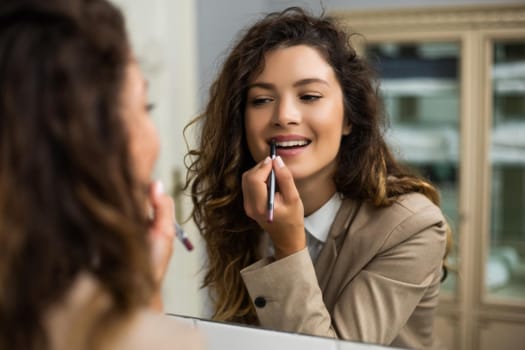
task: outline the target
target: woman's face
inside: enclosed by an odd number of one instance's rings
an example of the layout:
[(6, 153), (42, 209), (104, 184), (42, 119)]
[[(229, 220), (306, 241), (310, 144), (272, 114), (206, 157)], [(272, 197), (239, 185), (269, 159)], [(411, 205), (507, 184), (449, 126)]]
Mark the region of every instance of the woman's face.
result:
[(122, 114), (128, 127), (131, 155), (135, 173), (138, 179), (145, 184), (150, 184), (153, 170), (160, 148), (158, 135), (157, 131), (149, 114), (149, 109), (147, 93), (147, 84), (137, 63), (133, 58), (129, 63), (126, 69), (126, 73), (122, 95)]
[(269, 155), (269, 144), (272, 139), (276, 139), (277, 151), (291, 171), (297, 184), (303, 181), (313, 181), (321, 184), (331, 180), (336, 167), (335, 162), (342, 136), (350, 133), (351, 126), (345, 122), (342, 90), (333, 70), (316, 49), (305, 45), (299, 45), (276, 49), (265, 54), (265, 66), (261, 73), (249, 83), (245, 113), (245, 130), (249, 149), (254, 160), (258, 162)]

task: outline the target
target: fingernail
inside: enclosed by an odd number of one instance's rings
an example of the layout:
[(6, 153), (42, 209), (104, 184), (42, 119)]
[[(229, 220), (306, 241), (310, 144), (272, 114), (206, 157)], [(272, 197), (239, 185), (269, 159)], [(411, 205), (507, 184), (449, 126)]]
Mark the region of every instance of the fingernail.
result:
[(160, 196), (160, 195), (164, 194), (164, 187), (163, 183), (159, 180), (157, 182), (156, 180), (154, 187), (154, 191), (156, 196)]
[(280, 167), (278, 168), (283, 168), (285, 165), (281, 157), (279, 156), (277, 156), (276, 159), (277, 165)]
[(271, 158), (270, 157), (266, 157), (264, 161), (264, 163), (265, 165), (269, 163), (270, 161), (271, 163)]

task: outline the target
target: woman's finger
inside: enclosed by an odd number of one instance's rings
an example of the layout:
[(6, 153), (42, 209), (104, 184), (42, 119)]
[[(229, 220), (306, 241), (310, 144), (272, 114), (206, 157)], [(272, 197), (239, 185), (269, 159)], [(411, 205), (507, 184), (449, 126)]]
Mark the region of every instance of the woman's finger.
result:
[(286, 203), (293, 203), (297, 202), (300, 198), (297, 188), (296, 188), (292, 173), (290, 171), (286, 166), (280, 156), (277, 156), (273, 161), (273, 167), (275, 171), (276, 178), (279, 189), (280, 194), (279, 198)]
[(150, 201), (154, 212), (151, 229), (156, 233), (162, 233), (166, 236), (172, 236), (175, 232), (174, 228), (175, 218), (174, 214), (175, 210), (174, 202), (172, 198), (164, 193), (164, 189), (162, 184), (160, 181), (156, 181), (151, 187), (150, 194)]
[(266, 206), (267, 194), (267, 188), (266, 181), (271, 171), (272, 165), (271, 159), (268, 157), (263, 161), (261, 162), (253, 168), (244, 173), (242, 179), (242, 186), (244, 203), (244, 207), (247, 214), (249, 216), (256, 220), (262, 215), (264, 215)]

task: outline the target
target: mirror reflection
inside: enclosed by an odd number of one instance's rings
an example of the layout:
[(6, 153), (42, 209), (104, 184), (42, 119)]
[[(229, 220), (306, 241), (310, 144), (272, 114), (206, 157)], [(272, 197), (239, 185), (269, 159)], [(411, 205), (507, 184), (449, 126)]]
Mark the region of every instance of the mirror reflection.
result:
[[(492, 67), (478, 67), (475, 83), (465, 84), (465, 56), (479, 66), (481, 48), (472, 55), (473, 47), (483, 47), (480, 33), (471, 34), (467, 41), (464, 26), (452, 35), (453, 27), (444, 37), (428, 39), (417, 28), (407, 31), (386, 30), (383, 38), (371, 40), (365, 47), (364, 54), (378, 73), (380, 98), (390, 122), (385, 134), (386, 143), (400, 163), (437, 187), (440, 195), (442, 212), (451, 229), (453, 246), (447, 259), (448, 278), (440, 284), (441, 302), (439, 331), (449, 348), (468, 348), (471, 344), (479, 344), (478, 339), (514, 339), (523, 320), (515, 313), (507, 313), (510, 304), (519, 312), (524, 295), (521, 271), (523, 253), (520, 240), (521, 181), (523, 177), (520, 165), (522, 131), (520, 125), (523, 95), (520, 87), (523, 67), (522, 41), (497, 39), (491, 47)], [(194, 206), (189, 189), (182, 191), (186, 174), (182, 136), (183, 128), (196, 116), (205, 112), (210, 100), (210, 88), (218, 78), (235, 46), (247, 29), (268, 12), (281, 10), (294, 2), (259, 1), (241, 2), (182, 1), (177, 3), (159, 0), (144, 4), (122, 0), (117, 2), (124, 8), (141, 63), (150, 83), (151, 97), (158, 104), (152, 118), (159, 125), (163, 147), (156, 173), (176, 196), (178, 219), (196, 246), (196, 251), (188, 253), (178, 244), (164, 287), (167, 312), (209, 318), (217, 315), (219, 297), (210, 298), (213, 288), (199, 289), (210, 267), (210, 250), (220, 257), (225, 253), (209, 246), (190, 217)], [(265, 302), (234, 286), (245, 285), (239, 271), (266, 255), (273, 256), (277, 252), (262, 220), (268, 203), (263, 203), (255, 217), (245, 216), (237, 225), (260, 232), (251, 236), (258, 244), (246, 243), (249, 238), (233, 239), (239, 247), (251, 244), (242, 261), (227, 266), (239, 272), (235, 283), (227, 283), (221, 294), (234, 296), (223, 307), (225, 318), (235, 322), (257, 322), (252, 310)], [(251, 169), (269, 154), (269, 139), (265, 143), (249, 136), (245, 129), (235, 147), (225, 148), (226, 142), (236, 138), (236, 123), (229, 123), (227, 129), (217, 124), (215, 131), (223, 131), (225, 145), (212, 149), (224, 157), (218, 169), (231, 168), (235, 184), (242, 190), (242, 173)], [(265, 68), (253, 66), (246, 70), (248, 78), (245, 102), (237, 115), (239, 123), (267, 118), (265, 107), (286, 101), (287, 91)], [(486, 147), (477, 141), (469, 146), (462, 137), (478, 139), (485, 132), (490, 133), (490, 169), (479, 169), (479, 178), (490, 174), (486, 189), (475, 187), (467, 201), (459, 196), (471, 185), (461, 181), (461, 172), (478, 173), (465, 167), (465, 161), (480, 158), (474, 149)], [(476, 125), (465, 123), (464, 106), (484, 100), (481, 94), (465, 99), (465, 85), (481, 84), (484, 69), (491, 70), (493, 96), (490, 129), (485, 130), (485, 114), (476, 115)], [(496, 300), (503, 305), (495, 328), (478, 326), (489, 310), (477, 298), (480, 293), (483, 300)], [(191, 149), (200, 150), (206, 145), (202, 138), (202, 118), (185, 133)], [(331, 1), (326, 4), (328, 13), (349, 10), (360, 10), (354, 2)], [(325, 253), (319, 247), (308, 251), (319, 284), (324, 283), (317, 266)], [(466, 202), (477, 206), (484, 191), (490, 194), (487, 215), (465, 206)], [(245, 213), (243, 193), (237, 193), (239, 201), (224, 212)], [(472, 223), (484, 220), (489, 215), (489, 237), (486, 244), (483, 228)], [(216, 272), (215, 282), (221, 277), (228, 280), (233, 272), (225, 268)], [(301, 4), (319, 14), (319, 3), (304, 0)], [(303, 98), (316, 101), (316, 97), (306, 84)], [(235, 162), (238, 149), (246, 150), (240, 163)], [(340, 134), (356, 132), (342, 124)], [(281, 142), (281, 158), (287, 167), (284, 146)], [(465, 304), (476, 312), (464, 314)], [(307, 234), (306, 246), (316, 242)], [(278, 78), (288, 75), (292, 70), (287, 68)], [(218, 189), (226, 193), (228, 183)], [(230, 226), (232, 236), (239, 227)], [(305, 200), (304, 214), (310, 214)], [(216, 222), (227, 221), (227, 214)], [(241, 255), (232, 254), (231, 262)], [(294, 142), (312, 142), (307, 140), (290, 140)], [(472, 129), (464, 130), (463, 125), (470, 125)], [(308, 218), (303, 224), (308, 231)], [(481, 276), (476, 275), (483, 265)], [(288, 144), (289, 148), (302, 146)], [(264, 196), (266, 188), (259, 191)]]
[(490, 159), (492, 171), (491, 190), (491, 203), (490, 246), (486, 262), (485, 287), (489, 295), (501, 298), (525, 299), (525, 220), (523, 215), (525, 208), (525, 41), (495, 41), (493, 45), (492, 90), (493, 99), (492, 140), (490, 147)]
[[(380, 77), (380, 91), (391, 126), (387, 133), (387, 141), (400, 160), (436, 185), (440, 192), (442, 209), (452, 228), (453, 240), (456, 245), (459, 240), (458, 232), (459, 200), (458, 176), (459, 168), (459, 136), (460, 86), (459, 65), (460, 45), (455, 42), (428, 42), (424, 43), (393, 43), (369, 44), (366, 48), (366, 54), (377, 70)], [(443, 285), (444, 290), (455, 291), (457, 275), (457, 249), (447, 258), (450, 266), (449, 276)]]
[(188, 183), (194, 207), (192, 217), (202, 235), (208, 258), (204, 268), (204, 286), (208, 288), (213, 320), (261, 326), (269, 329), (411, 348), (431, 347), (434, 342), (432, 329), (442, 281), (445, 277), (444, 262), (451, 237), (450, 227), (440, 210), (440, 196), (435, 185), (397, 161), (383, 137), (385, 118), (382, 102), (376, 91), (374, 74), (365, 57), (358, 55), (349, 41), (350, 34), (328, 17), (311, 15), (300, 8), (289, 8), (265, 16), (250, 25), (228, 52), (211, 87), (204, 111), (188, 127), (196, 129), (196, 143), (188, 153)]

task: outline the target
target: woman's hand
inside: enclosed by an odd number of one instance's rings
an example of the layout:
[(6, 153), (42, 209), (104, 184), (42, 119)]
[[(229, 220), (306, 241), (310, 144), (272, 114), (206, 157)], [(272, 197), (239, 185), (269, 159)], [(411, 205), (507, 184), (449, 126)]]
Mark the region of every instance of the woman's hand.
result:
[[(242, 183), (244, 206), (247, 215), (256, 221), (269, 235), (273, 243), (275, 251), (275, 258), (280, 259), (297, 252), (303, 249), (306, 245), (306, 239), (304, 229), (304, 208), (291, 173), (279, 156), (272, 161), (269, 157), (243, 174)], [(279, 190), (275, 195), (274, 208), (274, 219), (271, 223), (267, 221), (267, 201), (268, 195), (266, 182), (273, 166)]]
[(162, 311), (163, 307), (161, 295), (161, 285), (166, 273), (173, 250), (175, 231), (175, 207), (173, 199), (165, 193), (161, 182), (157, 181), (150, 186), (149, 195), (149, 199), (153, 212), (151, 224), (149, 231), (150, 253), (152, 260), (153, 277), (156, 284), (156, 290), (153, 297), (152, 303), (152, 307), (158, 311)]

